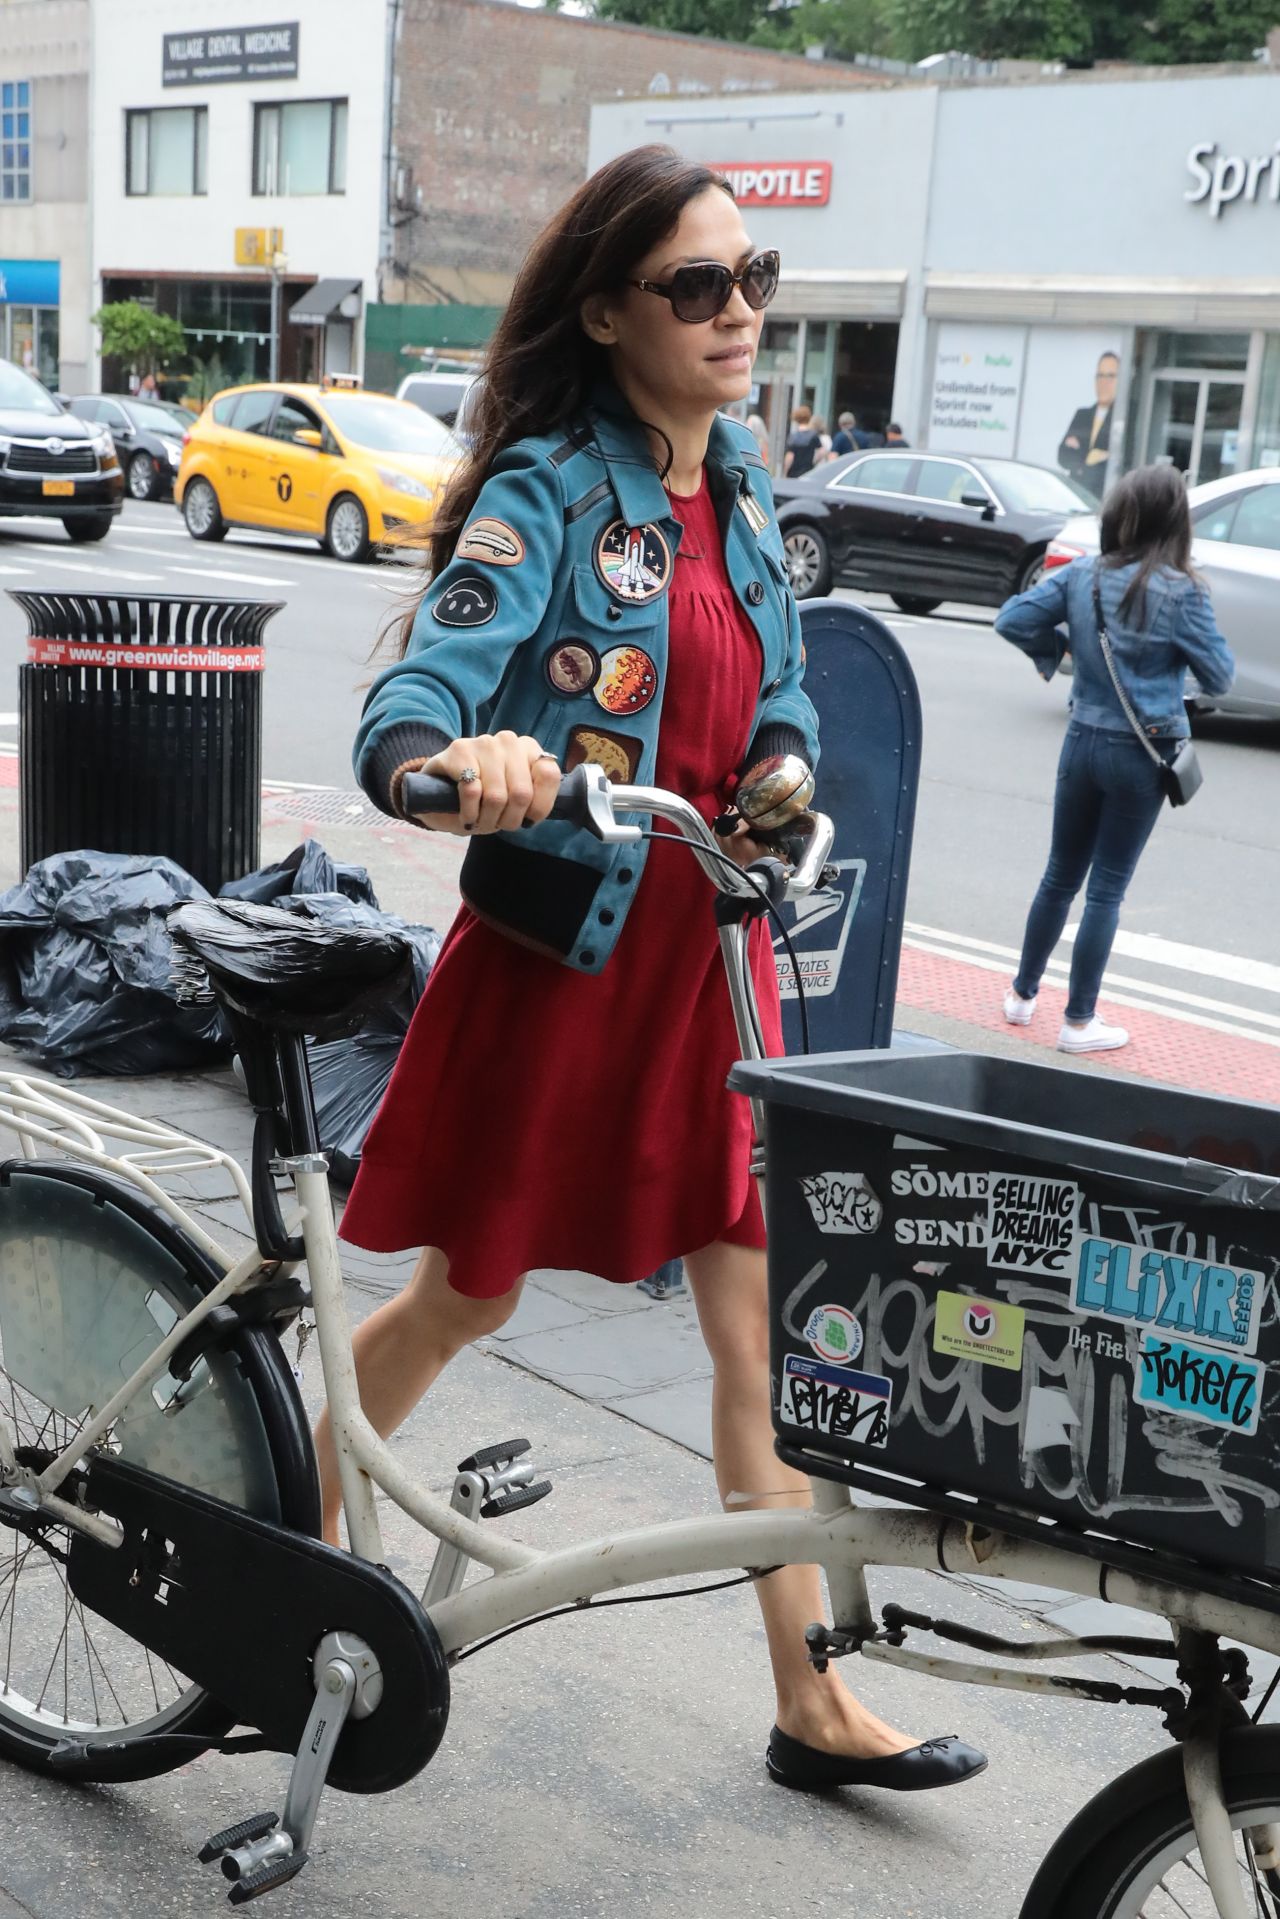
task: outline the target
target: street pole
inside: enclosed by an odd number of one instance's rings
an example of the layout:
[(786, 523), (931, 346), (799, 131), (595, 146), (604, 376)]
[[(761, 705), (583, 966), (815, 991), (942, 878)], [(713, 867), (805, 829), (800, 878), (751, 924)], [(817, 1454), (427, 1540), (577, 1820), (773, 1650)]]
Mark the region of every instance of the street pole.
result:
[(280, 298), (281, 274), (277, 262), (278, 256), (273, 256), (271, 271), (270, 344), (269, 380), (274, 384), (279, 378), (280, 344)]

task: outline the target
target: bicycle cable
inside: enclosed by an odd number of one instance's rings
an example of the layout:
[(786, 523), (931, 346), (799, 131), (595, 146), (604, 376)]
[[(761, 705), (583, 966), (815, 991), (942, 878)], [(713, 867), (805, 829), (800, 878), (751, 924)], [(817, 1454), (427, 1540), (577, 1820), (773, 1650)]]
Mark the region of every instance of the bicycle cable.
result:
[[(759, 895), (780, 936), (790, 964), (795, 985), (801, 1031), (801, 1054), (808, 1055), (811, 1049), (807, 1005), (797, 957), (791, 938), (778, 910), (761, 882), (719, 848), (714, 849), (698, 844), (678, 833), (642, 829), (639, 835), (641, 839), (667, 844), (681, 844), (691, 851), (698, 850), (718, 860), (726, 867), (747, 880)], [(747, 961), (744, 953), (742, 968), (742, 982), (745, 987), (751, 985), (747, 972)]]
[(614, 1598), (578, 1601), (537, 1614), (506, 1627), (458, 1653), (452, 1662), (456, 1665), (508, 1637), (529, 1627), (558, 1617), (611, 1607), (659, 1602), (714, 1593), (765, 1577), (781, 1569), (779, 1564), (748, 1572), (721, 1581), (659, 1593), (625, 1595)]

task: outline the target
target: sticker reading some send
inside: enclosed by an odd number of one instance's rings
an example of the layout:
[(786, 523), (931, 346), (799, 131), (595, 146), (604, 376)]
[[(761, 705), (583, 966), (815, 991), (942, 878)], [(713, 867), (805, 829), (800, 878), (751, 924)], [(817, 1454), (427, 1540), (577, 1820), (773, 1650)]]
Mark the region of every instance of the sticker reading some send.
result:
[(785, 1362), (780, 1411), (781, 1419), (790, 1426), (879, 1448), (887, 1447), (892, 1396), (891, 1382), (883, 1376), (834, 1367), (790, 1354)]
[(1210, 1351), (1148, 1332), (1143, 1335), (1135, 1366), (1134, 1399), (1144, 1406), (1217, 1426), (1236, 1433), (1253, 1434), (1257, 1431), (1265, 1368), (1261, 1363), (1232, 1354)]

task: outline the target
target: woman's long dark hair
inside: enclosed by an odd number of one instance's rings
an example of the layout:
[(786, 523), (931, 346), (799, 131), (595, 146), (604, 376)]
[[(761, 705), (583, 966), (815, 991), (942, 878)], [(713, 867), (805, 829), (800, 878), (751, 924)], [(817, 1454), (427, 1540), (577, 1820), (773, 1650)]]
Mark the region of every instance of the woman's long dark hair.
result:
[[(544, 228), (523, 262), (508, 305), (487, 352), (481, 378), (465, 411), (470, 453), (449, 484), (431, 525), (427, 563), (428, 579), (439, 573), (448, 563), (497, 455), (520, 438), (550, 431), (578, 414), (607, 362), (607, 351), (589, 339), (581, 326), (580, 309), (589, 296), (620, 291), (646, 253), (676, 228), (686, 204), (713, 185), (732, 197), (727, 181), (708, 167), (686, 161), (668, 146), (650, 145), (626, 152), (594, 173)], [(406, 649), (418, 601), (395, 626), (399, 653)]]
[(1145, 620), (1147, 585), (1153, 573), (1165, 567), (1195, 579), (1190, 560), (1192, 533), (1186, 485), (1181, 471), (1169, 464), (1140, 467), (1120, 479), (1106, 496), (1101, 513), (1100, 540), (1103, 564), (1112, 569), (1134, 564), (1137, 569), (1120, 602), (1120, 614), (1126, 619), (1132, 614), (1140, 625)]

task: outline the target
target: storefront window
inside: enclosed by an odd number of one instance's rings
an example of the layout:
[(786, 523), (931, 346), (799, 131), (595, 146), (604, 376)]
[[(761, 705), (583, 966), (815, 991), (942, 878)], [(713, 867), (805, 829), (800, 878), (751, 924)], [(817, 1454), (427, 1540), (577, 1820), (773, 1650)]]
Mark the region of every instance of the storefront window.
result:
[(1153, 336), (1153, 364), (1158, 368), (1177, 368), (1237, 371), (1243, 373), (1246, 369), (1250, 340), (1249, 333), (1219, 332), (1183, 332), (1161, 331)]
[(8, 309), (8, 337), (6, 357), (29, 373), (36, 374), (35, 331), (35, 308), (14, 306)]
[(1280, 466), (1280, 335), (1273, 334), (1267, 340), (1263, 360), (1251, 464), (1256, 467)]
[(1145, 425), (1139, 455), (1144, 462), (1172, 464), (1185, 474), (1191, 486), (1241, 470), (1246, 376), (1251, 338), (1248, 333), (1160, 332), (1149, 335), (1144, 345), (1144, 362), (1147, 369), (1144, 400)]

